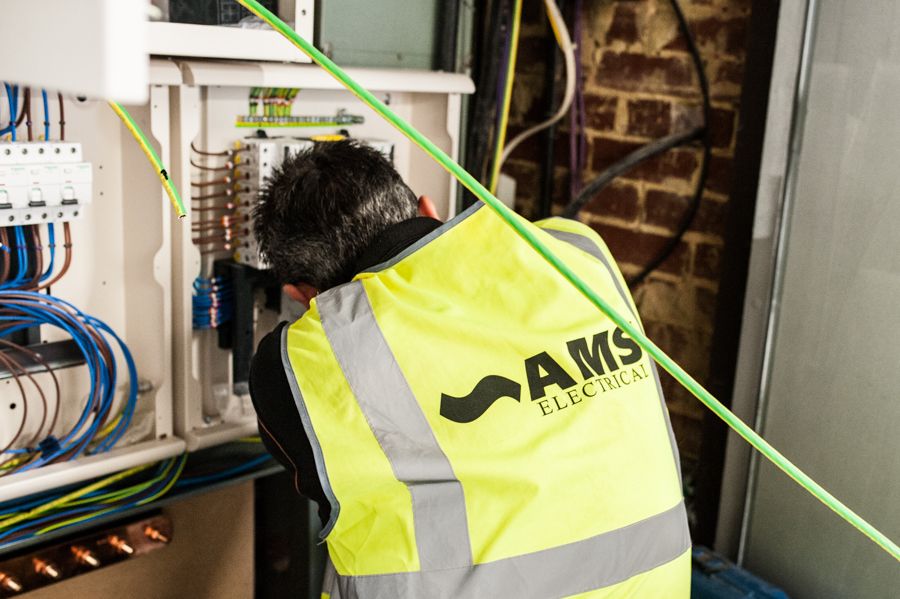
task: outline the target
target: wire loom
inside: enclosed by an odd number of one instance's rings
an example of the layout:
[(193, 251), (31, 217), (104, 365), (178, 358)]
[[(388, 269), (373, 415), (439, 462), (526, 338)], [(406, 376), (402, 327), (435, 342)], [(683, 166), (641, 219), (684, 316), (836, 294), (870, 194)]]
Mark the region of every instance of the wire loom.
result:
[[(109, 451), (122, 436), (131, 423), (137, 400), (137, 370), (131, 354), (124, 342), (108, 325), (96, 318), (84, 313), (70, 303), (52, 296), (32, 291), (7, 290), (0, 292), (0, 303), (3, 307), (0, 317), (0, 334), (5, 337), (34, 326), (48, 325), (63, 331), (72, 337), (82, 354), (89, 372), (90, 388), (86, 402), (76, 423), (58, 437), (53, 434), (53, 424), (43, 432), (48, 402), (44, 401), (44, 417), (38, 430), (24, 447), (15, 448), (25, 428), (28, 412), (24, 388), (17, 374), (16, 381), (23, 396), (23, 415), (17, 432), (1, 452), (13, 456), (0, 464), (3, 475), (30, 470), (53, 462), (71, 460), (85, 454), (94, 454)], [(119, 372), (111, 340), (116, 345), (124, 359), (128, 374), (128, 389), (120, 413), (113, 415)], [(24, 369), (19, 365), (10, 369), (14, 372), (24, 373)], [(35, 387), (41, 387), (28, 375)]]

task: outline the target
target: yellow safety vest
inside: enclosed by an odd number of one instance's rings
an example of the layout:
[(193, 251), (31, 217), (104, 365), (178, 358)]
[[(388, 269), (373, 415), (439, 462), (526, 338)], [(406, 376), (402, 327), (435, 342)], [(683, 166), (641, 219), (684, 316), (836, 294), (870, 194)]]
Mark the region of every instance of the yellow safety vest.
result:
[[(394, 258), (315, 298), (309, 311), (284, 331), (281, 354), (332, 514), (323, 531), (336, 579), (331, 598), (457, 598), (641, 597), (688, 598), (690, 577), (689, 536), (675, 445), (654, 362), (494, 214), (479, 203)], [(529, 227), (561, 258), (635, 324), (640, 322), (625, 283), (602, 240), (590, 228), (573, 221), (550, 219)]]

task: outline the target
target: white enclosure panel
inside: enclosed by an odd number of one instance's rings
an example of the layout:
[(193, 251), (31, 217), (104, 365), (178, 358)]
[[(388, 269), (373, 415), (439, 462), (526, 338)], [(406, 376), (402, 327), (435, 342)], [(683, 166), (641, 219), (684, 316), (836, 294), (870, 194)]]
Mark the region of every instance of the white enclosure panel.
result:
[(71, 93), (130, 102), (143, 102), (147, 99), (148, 70), (146, 0), (3, 0), (0, 24), (0, 54), (4, 57), (0, 71), (0, 79), (23, 84), (62, 90)]
[[(900, 353), (896, 350), (900, 332), (900, 217), (898, 153), (900, 137), (895, 105), (900, 94), (900, 41), (895, 34), (900, 22), (900, 0), (876, 0), (865, 2), (831, 0), (818, 3), (808, 99), (796, 177), (785, 255), (783, 293), (773, 300), (780, 313), (772, 351), (772, 371), (762, 429), (767, 438), (826, 488), (895, 541), (900, 539), (900, 400)], [(793, 598), (846, 597), (896, 597), (900, 584), (900, 570), (896, 561), (771, 466), (762, 462), (753, 492), (745, 552), (745, 565), (785, 589)]]

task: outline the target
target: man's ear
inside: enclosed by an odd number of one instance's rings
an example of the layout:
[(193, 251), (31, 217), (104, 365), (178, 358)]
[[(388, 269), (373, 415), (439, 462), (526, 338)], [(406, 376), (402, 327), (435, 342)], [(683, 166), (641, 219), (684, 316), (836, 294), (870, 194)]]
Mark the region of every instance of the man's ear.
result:
[(422, 195), (419, 199), (419, 215), (432, 218), (438, 220), (440, 220), (436, 209), (433, 203), (428, 196)]
[(318, 290), (314, 287), (306, 283), (300, 283), (296, 284), (285, 284), (282, 289), (285, 295), (309, 309), (311, 300), (318, 294)]

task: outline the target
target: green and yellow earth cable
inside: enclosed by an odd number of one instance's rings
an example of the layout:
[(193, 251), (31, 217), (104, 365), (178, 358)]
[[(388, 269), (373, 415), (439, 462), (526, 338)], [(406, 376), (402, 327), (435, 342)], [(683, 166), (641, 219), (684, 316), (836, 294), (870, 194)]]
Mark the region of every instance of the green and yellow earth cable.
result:
[(142, 130), (136, 123), (126, 109), (117, 102), (109, 101), (110, 106), (133, 136), (156, 171), (169, 198), (179, 218), (185, 218), (186, 212), (183, 203), (177, 190), (172, 183), (168, 174), (155, 150)]
[(237, 0), (244, 6), (280, 33), (355, 95), (384, 118), (450, 173), (508, 224), (536, 251), (603, 313), (640, 345), (661, 366), (738, 434), (776, 466), (825, 505), (900, 562), (900, 547), (885, 535), (841, 502), (778, 451), (750, 427), (729, 410), (636, 327), (623, 317), (546, 246), (530, 227), (517, 215), (503, 204), (479, 182), (437, 146), (351, 78), (327, 57), (256, 0)]

